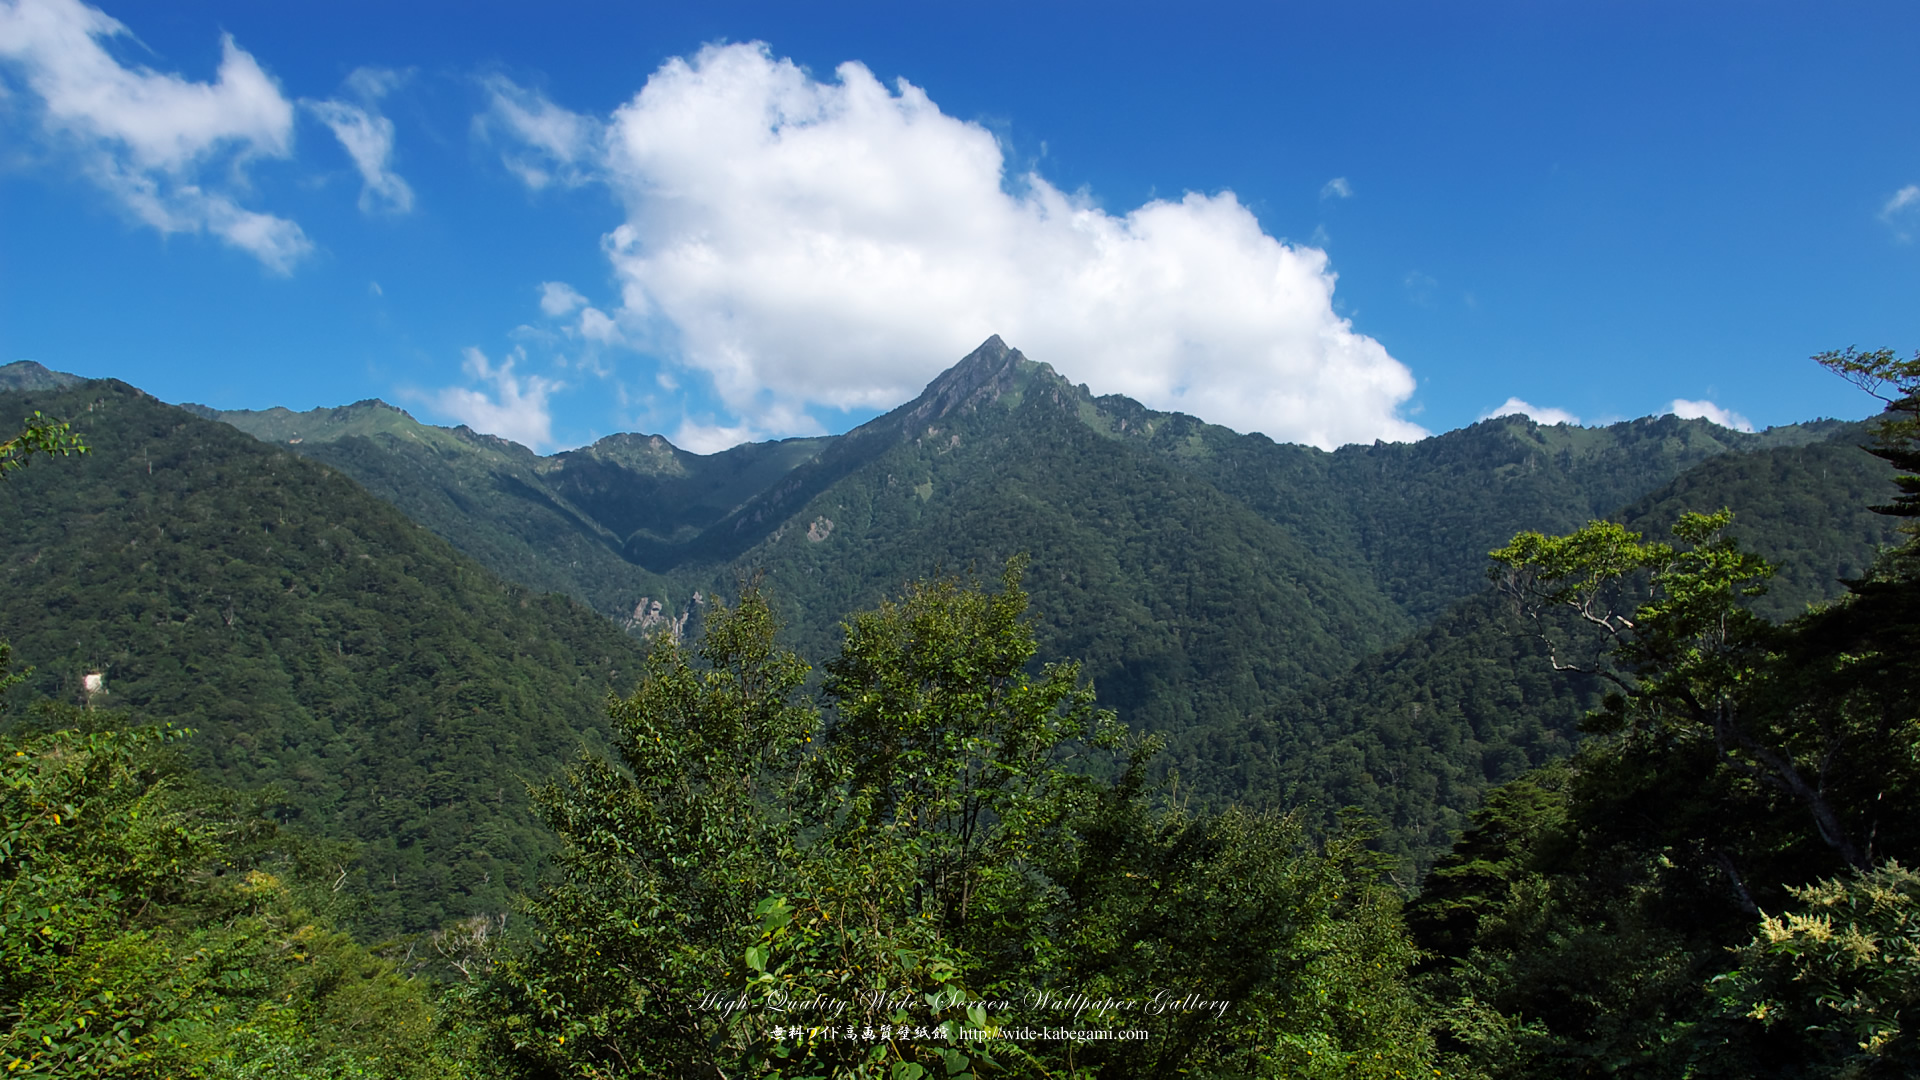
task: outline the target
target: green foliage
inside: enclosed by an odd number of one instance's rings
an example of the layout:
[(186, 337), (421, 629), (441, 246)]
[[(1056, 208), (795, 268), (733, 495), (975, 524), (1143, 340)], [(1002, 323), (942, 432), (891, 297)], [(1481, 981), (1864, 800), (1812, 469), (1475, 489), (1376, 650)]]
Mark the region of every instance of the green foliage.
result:
[(11, 439), (0, 441), (0, 479), (4, 479), (9, 473), (27, 467), (34, 455), (63, 456), (86, 453), (88, 448), (82, 440), (72, 432), (69, 423), (51, 421), (36, 410), (23, 423), (21, 431)]
[[(1317, 848), (1296, 816), (1239, 812), (1207, 817), (1151, 803), (1145, 777), (1158, 740), (1136, 740), (1100, 710), (1072, 664), (1028, 670), (1036, 646), (1013, 562), (998, 593), (948, 580), (910, 585), (902, 597), (846, 622), (844, 648), (827, 666), (825, 719), (800, 694), (806, 667), (773, 644), (772, 608), (756, 589), (712, 613), (696, 654), (662, 641), (636, 694), (614, 704), (619, 762), (587, 757), (539, 797), (562, 839), (561, 878), (533, 904), (541, 932), (527, 950), (503, 955), (469, 1005), (503, 1059), (521, 1075), (649, 1075), (710, 1064), (733, 1076), (1126, 1075), (1390, 1076), (1423, 1067), (1427, 1044), (1402, 976), (1414, 955), (1362, 831), (1348, 830)], [(1022, 1039), (1022, 1028), (1125, 1028), (1146, 1034), (1132, 1041)]]
[(1880, 554), (1902, 541), (1897, 522), (1872, 510), (1892, 475), (1886, 464), (1863, 452), (1850, 439), (1716, 457), (1698, 465), (1659, 490), (1625, 507), (1613, 517), (1630, 528), (1647, 531), (1664, 528), (1695, 506), (1723, 506), (1737, 511), (1723, 533), (1751, 551), (1764, 552), (1776, 571), (1763, 593), (1742, 605), (1769, 620), (1784, 621), (1845, 595), (1844, 581), (1865, 577)]
[(1010, 561), (998, 595), (948, 580), (910, 585), (903, 600), (856, 616), (845, 625), (845, 646), (828, 667), (824, 691), (837, 717), (822, 770), (847, 792), (847, 827), (854, 836), (885, 828), (919, 854), (917, 911), (956, 933), (977, 922), (971, 917), (974, 900), (989, 895), (1008, 902), (1022, 889), (1023, 864), (1059, 821), (1058, 799), (1073, 782), (1056, 759), (1066, 743), (1086, 737), (1105, 747), (1119, 746), (1124, 736), (1110, 713), (1095, 713), (1093, 691), (1081, 683), (1077, 664), (1050, 664), (1033, 680), (1025, 671), (1037, 647), (1024, 623), (1027, 598), (1017, 585), (1025, 560)]
[[(314, 903), (332, 894), (292, 884), (314, 868), (247, 802), (168, 773), (160, 749), (184, 734), (167, 728), (120, 728), (88, 714), (89, 725), (25, 737), (0, 737), (0, 1054), (8, 1075), (57, 1077), (444, 1076), (465, 1072), (440, 1036), (424, 990), (338, 930)], [(83, 719), (71, 709), (58, 718)]]
[(14, 694), (23, 714), (31, 698), (77, 701), (85, 673), (104, 675), (97, 701), (203, 733), (179, 750), (208, 779), (239, 788), (279, 787), (277, 815), (314, 831), (362, 841), (361, 859), (349, 882), (365, 905), (351, 920), (368, 934), (431, 930), (450, 919), (509, 910), (514, 892), (530, 887), (552, 842), (527, 808), (523, 778), (546, 776), (604, 727), (604, 694), (638, 672), (642, 645), (578, 605), (506, 585), (340, 475), (111, 382), (29, 397), (25, 404), (74, 419), (93, 451), (58, 468), (23, 471), (0, 489), (0, 596), (17, 660), (38, 669)]
[[(1627, 527), (1600, 521), (1565, 537), (1524, 534), (1494, 554), (1496, 576), (1526, 612), (1560, 608), (1604, 645), (1581, 663), (1617, 688), (1587, 726), (1598, 733), (1565, 767), (1529, 776), (1490, 796), (1472, 829), (1436, 867), (1409, 923), (1434, 957), (1424, 977), (1448, 1069), (1460, 1076), (1604, 1075), (1770, 1077), (1908, 1075), (1914, 1066), (1905, 1013), (1914, 999), (1913, 875), (1902, 868), (1920, 845), (1913, 795), (1920, 778), (1920, 682), (1911, 659), (1920, 652), (1920, 593), (1909, 542), (1851, 581), (1845, 598), (1777, 625), (1758, 617), (1749, 601), (1773, 569), (1727, 536), (1730, 514), (1681, 514), (1673, 545), (1647, 542)], [(1569, 656), (1567, 635), (1553, 631), (1554, 656)]]
[(1796, 909), (1763, 918), (1759, 933), (1739, 953), (1739, 967), (1716, 980), (1714, 988), (1729, 1012), (1780, 1033), (1793, 1046), (1805, 1077), (1857, 1077), (1911, 1075), (1920, 1065), (1920, 1042), (1913, 1033), (1915, 1007), (1920, 1005), (1920, 876), (1893, 861), (1842, 879), (1830, 879), (1791, 889)]
[[(1565, 768), (1527, 777), (1490, 796), (1471, 830), (1436, 867), (1408, 919), (1419, 941), (1437, 957), (1423, 984), (1441, 1018), (1448, 1067), (1460, 1075), (1525, 1077), (1549, 1073), (1722, 1076), (1874, 1075), (1877, 1060), (1857, 1049), (1871, 1031), (1837, 1043), (1821, 1030), (1841, 1023), (1817, 981), (1886, 979), (1861, 993), (1893, 993), (1907, 976), (1896, 965), (1844, 974), (1809, 952), (1803, 970), (1774, 949), (1782, 923), (1760, 913), (1831, 902), (1866, 911), (1861, 896), (1892, 897), (1887, 859), (1911, 860), (1920, 846), (1920, 818), (1911, 799), (1920, 777), (1920, 684), (1910, 663), (1919, 643), (1915, 582), (1897, 575), (1861, 581), (1847, 600), (1779, 627), (1737, 625), (1727, 593), (1753, 566), (1702, 533), (1711, 520), (1696, 520), (1688, 538), (1709, 551), (1680, 571), (1670, 555), (1656, 560), (1652, 597), (1631, 614), (1629, 686), (1596, 721), (1610, 734), (1586, 744)], [(1895, 1052), (1891, 1006), (1859, 1006)], [(1874, 913), (1892, 945), (1877, 963), (1892, 964), (1898, 950), (1893, 907)], [(1851, 885), (1809, 887), (1859, 861)], [(1735, 954), (1759, 923), (1762, 940)]]
[(1410, 884), (1453, 843), (1488, 790), (1574, 752), (1580, 717), (1602, 703), (1600, 679), (1552, 670), (1545, 646), (1533, 635), (1516, 632), (1509, 608), (1490, 593), (1461, 602), (1427, 628), (1361, 662), (1338, 679), (1284, 697), (1270, 710), (1223, 731), (1183, 734), (1169, 740), (1182, 790), (1246, 792), (1250, 804), (1301, 807), (1318, 832), (1328, 829), (1340, 807), (1360, 807), (1382, 825), (1377, 847), (1397, 857), (1399, 879)]
[(1866, 352), (1850, 347), (1844, 351), (1823, 353), (1813, 359), (1885, 402), (1885, 410), (1873, 428), (1876, 445), (1871, 451), (1904, 473), (1894, 480), (1901, 493), (1889, 506), (1875, 508), (1882, 512), (1903, 517), (1920, 516), (1920, 474), (1920, 441), (1920, 352), (1902, 361), (1890, 348)]
[(791, 858), (795, 817), (783, 802), (792, 789), (772, 782), (775, 773), (791, 774), (814, 729), (811, 711), (793, 699), (807, 667), (772, 643), (771, 612), (750, 589), (737, 610), (717, 610), (695, 657), (668, 639), (650, 654), (641, 687), (610, 708), (619, 765), (590, 754), (536, 794), (535, 805), (561, 839), (560, 880), (534, 900), (531, 913), (549, 930), (536, 953), (503, 961), (480, 1010), (498, 1050), (535, 1073), (578, 1066), (648, 1075), (703, 1054), (712, 1042), (743, 1053), (747, 1037), (690, 1007), (739, 964), (740, 922)]
[[(1603, 634), (1610, 651), (1592, 669), (1622, 689), (1588, 725), (1594, 730), (1621, 732), (1634, 744), (1710, 747), (1717, 769), (1741, 780), (1770, 786), (1804, 805), (1823, 840), (1851, 865), (1863, 866), (1863, 848), (1828, 796), (1824, 780), (1857, 732), (1805, 723), (1795, 700), (1782, 700), (1773, 687), (1800, 677), (1799, 666), (1782, 667), (1774, 628), (1740, 604), (1773, 574), (1768, 564), (1721, 534), (1732, 514), (1725, 510), (1712, 515), (1685, 513), (1672, 529), (1683, 548), (1642, 541), (1639, 535), (1611, 522), (1596, 522), (1563, 538), (1526, 533), (1492, 554), (1501, 584), (1526, 611), (1565, 607)], [(1630, 601), (1636, 577), (1646, 574), (1647, 598)]]

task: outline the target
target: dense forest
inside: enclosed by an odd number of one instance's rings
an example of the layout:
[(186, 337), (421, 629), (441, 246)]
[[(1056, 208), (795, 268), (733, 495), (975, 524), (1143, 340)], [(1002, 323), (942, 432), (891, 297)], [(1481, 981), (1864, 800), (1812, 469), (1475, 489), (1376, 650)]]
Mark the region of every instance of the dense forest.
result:
[[(215, 421), (116, 384), (0, 370), (22, 433), (1, 446), (7, 709), (0, 750), (0, 1054), (12, 1074), (62, 1076), (1901, 1076), (1914, 1069), (1916, 852), (1920, 540), (1898, 529), (1920, 512), (1920, 359), (1851, 351), (1818, 359), (1888, 404), (1873, 425), (1818, 424), (1748, 436), (1668, 417), (1591, 431), (1498, 420), (1418, 444), (1313, 452), (1088, 395), (993, 341), (903, 409), (837, 440), (792, 441), (699, 459), (637, 435), (548, 460), (484, 436), (426, 428), (381, 405)], [(654, 495), (616, 517), (627, 476), (644, 474)]]
[(350, 866), (368, 930), (429, 930), (447, 918), (508, 909), (512, 895), (531, 887), (551, 841), (528, 812), (524, 783), (547, 776), (604, 730), (604, 698), (633, 685), (642, 643), (567, 599), (506, 584), (340, 474), (159, 402), (124, 384), (103, 381), (27, 398), (27, 408), (69, 418), (90, 449), (53, 467), (21, 470), (1, 489), (0, 592), (18, 662), (33, 669), (14, 706), (31, 723), (28, 696), (80, 704), (85, 674), (100, 675), (103, 689), (90, 703), (199, 733), (178, 749), (209, 780), (248, 790), (274, 785), (274, 817), (361, 845)]

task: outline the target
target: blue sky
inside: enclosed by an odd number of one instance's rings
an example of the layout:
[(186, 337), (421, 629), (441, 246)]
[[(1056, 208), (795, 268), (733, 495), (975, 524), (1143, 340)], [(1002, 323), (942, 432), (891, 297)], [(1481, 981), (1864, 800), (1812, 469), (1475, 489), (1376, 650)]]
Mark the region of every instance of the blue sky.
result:
[(1114, 5), (238, 3), (0, 0), (0, 357), (129, 381), (165, 399), (233, 408), (310, 407), (381, 397), (435, 423), (467, 422), (551, 452), (619, 430), (658, 432), (703, 452), (741, 440), (842, 430), (907, 398), (992, 332), (1079, 382), (1280, 439), (1326, 445), (1443, 431), (1524, 401), (1537, 416), (1599, 422), (1676, 410), (1761, 426), (1870, 412), (1873, 402), (1806, 360), (1830, 347), (1920, 347), (1920, 118), (1910, 80), (1920, 9), (1911, 5), (1648, 3)]

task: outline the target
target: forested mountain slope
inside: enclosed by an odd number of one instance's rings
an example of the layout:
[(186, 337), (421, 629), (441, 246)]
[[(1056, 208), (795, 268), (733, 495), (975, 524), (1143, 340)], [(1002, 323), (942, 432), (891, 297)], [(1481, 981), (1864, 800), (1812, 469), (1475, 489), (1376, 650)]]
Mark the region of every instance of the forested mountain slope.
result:
[[(1192, 732), (1173, 741), (1171, 758), (1195, 790), (1282, 805), (1316, 805), (1324, 816), (1344, 805), (1364, 806), (1386, 827), (1382, 844), (1418, 870), (1448, 848), (1485, 791), (1570, 753), (1581, 717), (1598, 706), (1603, 686), (1592, 677), (1553, 671), (1545, 646), (1505, 599), (1485, 587), (1398, 643), (1359, 662), (1344, 676), (1283, 697), (1269, 710), (1220, 729)], [(1899, 543), (1898, 521), (1868, 508), (1884, 498), (1893, 469), (1846, 440), (1782, 446), (1710, 458), (1609, 517), (1658, 540), (1685, 511), (1735, 510), (1729, 534), (1776, 565), (1778, 573), (1751, 607), (1764, 616), (1781, 620), (1844, 595), (1844, 580), (1863, 576), (1876, 554)]]
[(1832, 597), (1893, 536), (1885, 520), (1864, 510), (1886, 467), (1859, 450), (1860, 426), (1827, 421), (1751, 434), (1666, 416), (1590, 430), (1501, 417), (1413, 444), (1350, 446), (1330, 453), (1247, 435), (1088, 392), (993, 339), (933, 382), (917, 399), (840, 437), (745, 445), (717, 455), (688, 455), (657, 436), (621, 435), (551, 458), (470, 430), (433, 428), (376, 401), (316, 412), (212, 413), (262, 438), (335, 465), (503, 574), (535, 587), (567, 590), (634, 627), (672, 622), (697, 630), (702, 594), (731, 595), (743, 573), (760, 573), (802, 655), (824, 657), (837, 647), (837, 620), (912, 578), (976, 568), (989, 575), (1009, 554), (1026, 553), (1045, 655), (1081, 658), (1106, 703), (1134, 725), (1170, 734), (1169, 766), (1202, 799), (1370, 808), (1389, 828), (1384, 843), (1417, 867), (1444, 848), (1485, 789), (1570, 751), (1577, 718), (1595, 703), (1595, 687), (1551, 672), (1537, 647), (1485, 592), (1486, 552), (1522, 530), (1562, 531), (1607, 515), (1659, 535), (1681, 509), (1734, 508), (1736, 534), (1783, 565), (1763, 612), (1777, 616)]
[[(585, 448), (543, 458), (491, 436), (424, 425), (378, 401), (305, 413), (201, 410), (265, 439), (336, 465), (508, 577), (570, 592), (608, 613), (628, 613), (639, 596), (673, 592), (668, 611), (686, 611), (691, 591), (732, 577), (724, 568), (783, 529), (811, 524), (798, 515), (816, 496), (847, 480), (895, 447), (928, 439), (929, 418), (979, 414), (986, 404), (1010, 421), (1028, 396), (1041, 395), (1061, 407), (1049, 414), (1017, 412), (1018, 422), (1067, 427), (1070, 419), (1104, 440), (1054, 439), (1045, 464), (1070, 484), (1095, 482), (1076, 473), (1094, 457), (1151, 458), (1181, 469), (1286, 531), (1327, 561), (1365, 576), (1410, 618), (1423, 621), (1479, 587), (1483, 553), (1518, 530), (1568, 528), (1615, 511), (1712, 456), (1830, 439), (1858, 427), (1827, 420), (1747, 435), (1699, 420), (1657, 417), (1592, 429), (1539, 425), (1523, 417), (1502, 417), (1411, 444), (1354, 445), (1330, 452), (1244, 435), (1179, 414), (1154, 412), (1122, 396), (1095, 396), (993, 338), (933, 382), (919, 398), (842, 436), (750, 444), (705, 457), (676, 449), (659, 436), (617, 434)], [(968, 460), (989, 469), (1001, 460), (989, 454)]]
[(641, 643), (582, 606), (502, 581), (420, 525), (331, 470), (106, 379), (59, 390), (0, 395), (0, 413), (67, 418), (92, 452), (51, 466), (22, 470), (0, 487), (0, 609), (19, 664), (36, 667), (28, 688), (48, 697), (76, 701), (83, 672), (103, 672), (107, 693), (94, 703), (198, 730), (183, 751), (211, 778), (239, 786), (279, 785), (286, 817), (314, 831), (360, 840), (372, 929), (429, 928), (449, 917), (508, 909), (510, 894), (528, 886), (547, 842), (528, 814), (522, 779), (546, 778), (604, 726), (604, 697), (637, 676)]
[(540, 591), (566, 592), (609, 614), (632, 606), (635, 596), (660, 593), (660, 578), (621, 557), (622, 540), (554, 491), (544, 479), (552, 464), (520, 445), (463, 427), (448, 429), (421, 424), (404, 412), (376, 400), (297, 414), (285, 409), (225, 413), (192, 404), (184, 407), (203, 417), (223, 420), (260, 439), (337, 468), (370, 491), (456, 545), (498, 575)]
[[(977, 565), (990, 569), (1014, 551), (1034, 555), (1031, 584), (1046, 653), (1084, 658), (1106, 702), (1143, 727), (1232, 731), (1292, 693), (1317, 685), (1482, 589), (1485, 553), (1522, 529), (1564, 530), (1615, 512), (1712, 459), (1857, 435), (1857, 427), (1826, 421), (1750, 435), (1668, 415), (1588, 430), (1502, 417), (1416, 443), (1345, 447), (1330, 454), (1151, 410), (1120, 396), (1097, 397), (993, 338), (933, 382), (919, 398), (842, 436), (749, 445), (706, 457), (681, 452), (657, 436), (621, 435), (545, 459), (486, 435), (429, 427), (374, 401), (336, 410), (214, 414), (246, 430), (337, 466), (507, 577), (542, 588), (560, 588), (631, 624), (699, 618), (695, 594), (730, 593), (742, 572), (764, 571), (803, 654), (829, 652), (841, 613), (868, 605), (902, 580)], [(1854, 564), (1872, 549), (1858, 535), (1847, 541)]]
[(1326, 557), (1185, 470), (1150, 455), (1120, 449), (1078, 419), (1074, 393), (1045, 369), (1011, 358), (1005, 366), (963, 366), (939, 380), (917, 403), (861, 428), (845, 463), (828, 454), (792, 473), (794, 488), (819, 494), (779, 502), (785, 523), (738, 561), (765, 569), (769, 590), (788, 611), (803, 651), (817, 651), (833, 638), (827, 613), (858, 609), (904, 580), (937, 570), (991, 569), (1016, 552), (1032, 556), (1028, 585), (1043, 620), (1046, 653), (1081, 658), (1103, 697), (1137, 727), (1178, 730), (1240, 714), (1309, 678), (1331, 676), (1410, 625), (1363, 575)]

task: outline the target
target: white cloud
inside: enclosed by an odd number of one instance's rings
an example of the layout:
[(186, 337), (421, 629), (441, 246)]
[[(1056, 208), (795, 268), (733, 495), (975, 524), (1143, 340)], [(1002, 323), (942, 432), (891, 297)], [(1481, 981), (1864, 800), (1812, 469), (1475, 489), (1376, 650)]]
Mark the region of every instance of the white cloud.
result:
[(1907, 185), (1899, 190), (1885, 203), (1879, 216), (1881, 221), (1894, 229), (1896, 237), (1903, 242), (1911, 241), (1910, 227), (1916, 217), (1920, 217), (1920, 185)]
[(1674, 399), (1668, 411), (1682, 419), (1705, 419), (1720, 426), (1733, 430), (1750, 433), (1754, 431), (1754, 425), (1741, 414), (1723, 408), (1708, 400)]
[(1581, 422), (1577, 416), (1561, 408), (1535, 406), (1513, 395), (1499, 406), (1481, 415), (1479, 419), (1484, 420), (1507, 415), (1524, 415), (1538, 423), (1546, 425), (1568, 424), (1577, 425)]
[(626, 206), (626, 219), (604, 242), (623, 292), (616, 318), (630, 340), (671, 342), (675, 361), (705, 374), (744, 427), (779, 435), (819, 430), (807, 408), (891, 408), (992, 332), (1077, 381), (1244, 430), (1321, 445), (1426, 434), (1396, 412), (1416, 388), (1409, 370), (1332, 310), (1333, 275), (1323, 250), (1276, 241), (1231, 192), (1154, 201), (1118, 216), (1029, 172), (1008, 183), (1002, 150), (986, 128), (949, 117), (911, 83), (883, 86), (864, 66), (848, 62), (824, 83), (758, 45), (732, 45), (668, 62), (604, 125), (497, 80), (488, 126), (526, 132), (515, 168), (536, 189), (561, 176), (602, 177)]
[(616, 321), (597, 308), (589, 306), (581, 311), (577, 327), (578, 333), (589, 341), (603, 345), (618, 345), (624, 343), (624, 338)]
[(502, 156), (503, 163), (531, 189), (539, 190), (555, 183), (565, 186), (577, 186), (595, 178), (595, 167), (604, 128), (598, 121), (556, 106), (538, 93), (522, 88), (500, 75), (482, 81), (490, 102), (487, 112), (475, 119), (475, 132), (486, 138), (498, 130), (510, 147)]
[(570, 285), (563, 282), (542, 282), (539, 287), (540, 291), (540, 306), (543, 313), (550, 317), (563, 317), (587, 303), (586, 298)]
[(376, 110), (376, 102), (398, 80), (394, 73), (362, 68), (349, 77), (348, 84), (361, 100), (359, 105), (335, 99), (305, 103), (333, 132), (353, 161), (364, 182), (358, 205), (365, 214), (383, 210), (401, 214), (410, 211), (414, 202), (411, 187), (390, 168), (394, 142), (394, 124)]
[(1354, 192), (1350, 182), (1344, 177), (1336, 177), (1325, 183), (1319, 192), (1322, 200), (1333, 197), (1344, 199), (1353, 197)]
[[(285, 273), (312, 248), (302, 229), (290, 220), (241, 208), (234, 193), (245, 188), (245, 164), (256, 158), (290, 156), (293, 136), (293, 106), (255, 60), (226, 35), (215, 82), (196, 82), (146, 68), (123, 66), (102, 47), (102, 41), (130, 33), (119, 21), (77, 0), (0, 0), (0, 60), (18, 71), (38, 107), (40, 124), (50, 143), (74, 155), (84, 173), (144, 223), (165, 233), (206, 231), (258, 258), (270, 271)], [(226, 191), (214, 179), (224, 174)]]
[(764, 439), (768, 435), (750, 425), (703, 425), (688, 419), (668, 438), (673, 445), (696, 454), (712, 454), (746, 442)]
[(480, 349), (470, 347), (464, 350), (464, 370), (474, 379), (491, 384), (491, 391), (462, 387), (449, 387), (424, 397), (434, 408), (475, 430), (508, 439), (538, 451), (552, 445), (551, 414), (548, 404), (549, 395), (563, 387), (558, 382), (536, 375), (518, 376), (514, 374), (515, 361), (524, 360), (524, 353), (518, 350), (495, 367)]
[(551, 318), (563, 318), (578, 310), (580, 315), (573, 325), (565, 328), (567, 334), (577, 336), (597, 345), (614, 346), (626, 344), (626, 339), (617, 321), (599, 308), (590, 305), (585, 297), (570, 285), (563, 282), (541, 282), (540, 287), (540, 306), (543, 313)]

